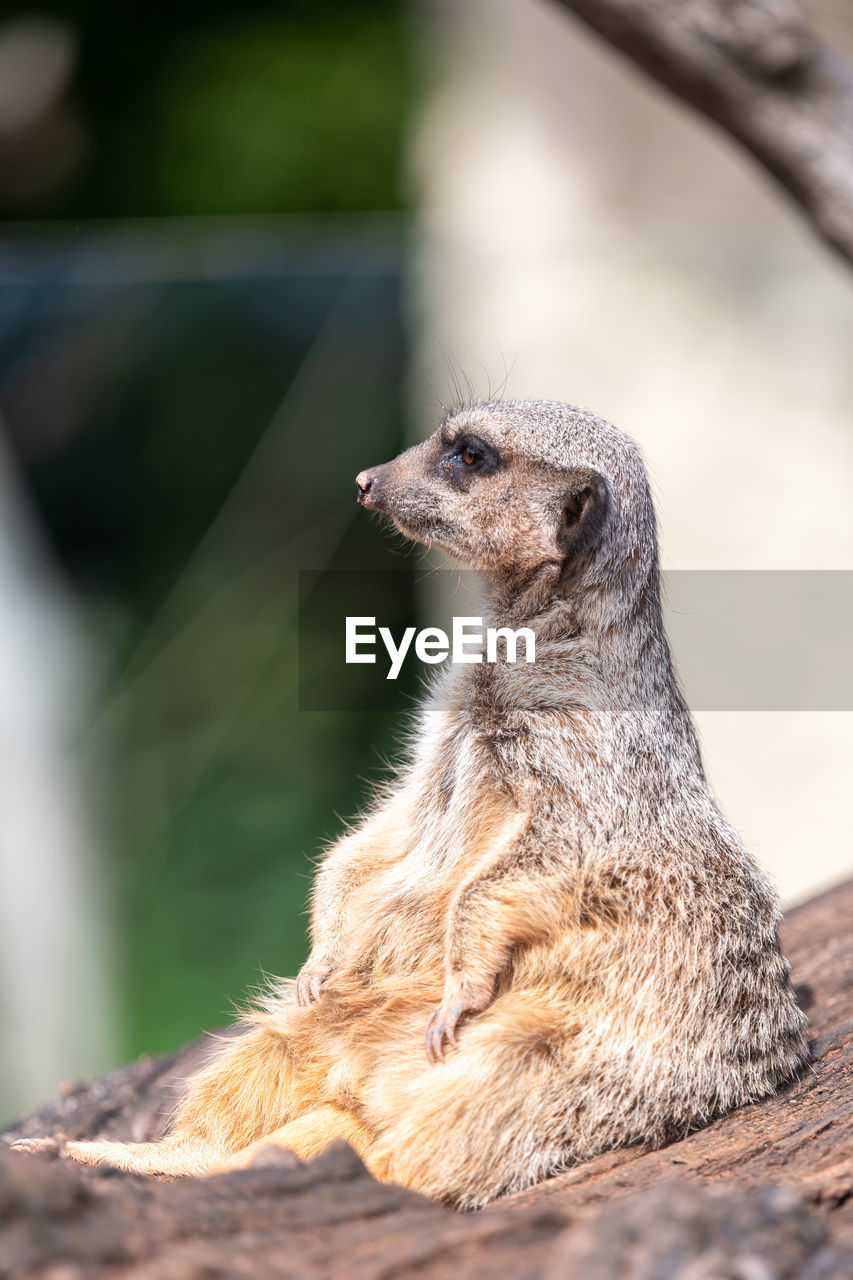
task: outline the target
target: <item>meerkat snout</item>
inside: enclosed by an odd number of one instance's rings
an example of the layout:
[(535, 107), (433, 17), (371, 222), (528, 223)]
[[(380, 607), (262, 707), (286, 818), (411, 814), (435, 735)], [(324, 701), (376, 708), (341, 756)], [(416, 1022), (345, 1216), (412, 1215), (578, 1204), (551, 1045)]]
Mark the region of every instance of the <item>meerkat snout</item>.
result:
[(357, 503), (362, 504), (372, 489), (374, 482), (374, 476), (368, 471), (361, 471), (356, 478), (357, 494)]
[(361, 505), (374, 509), (385, 511), (385, 489), (387, 485), (388, 473), (393, 465), (393, 462), (362, 470), (356, 478), (357, 492), (357, 502)]

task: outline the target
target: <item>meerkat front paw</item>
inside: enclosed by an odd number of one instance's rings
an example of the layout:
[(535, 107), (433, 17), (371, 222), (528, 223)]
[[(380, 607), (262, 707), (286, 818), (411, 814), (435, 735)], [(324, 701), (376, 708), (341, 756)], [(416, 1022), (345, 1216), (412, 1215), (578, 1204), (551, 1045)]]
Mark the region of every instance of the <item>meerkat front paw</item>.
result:
[(335, 971), (338, 966), (335, 960), (327, 956), (310, 956), (300, 971), (296, 979), (295, 991), (297, 1004), (301, 1007), (307, 1007), (311, 1004), (320, 1000), (322, 986), (326, 979)]
[(450, 989), (445, 991), (444, 999), (430, 1017), (425, 1030), (426, 1053), (429, 1061), (434, 1064), (444, 1060), (444, 1039), (453, 1047), (457, 1048), (457, 1027), (462, 1018), (481, 1012), (487, 1007), (491, 999), (491, 993), (476, 990), (464, 983), (454, 983)]

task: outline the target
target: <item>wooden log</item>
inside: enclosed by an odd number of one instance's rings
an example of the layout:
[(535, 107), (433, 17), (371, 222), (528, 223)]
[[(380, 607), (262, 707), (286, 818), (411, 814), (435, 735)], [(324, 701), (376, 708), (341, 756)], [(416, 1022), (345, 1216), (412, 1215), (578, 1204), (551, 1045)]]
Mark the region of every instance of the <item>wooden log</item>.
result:
[[(373, 1278), (453, 1276), (604, 1280), (686, 1280), (687, 1275), (766, 1276), (778, 1280), (818, 1280), (853, 1275), (853, 940), (853, 880), (790, 913), (783, 938), (814, 1040), (814, 1063), (802, 1078), (772, 1098), (730, 1114), (664, 1149), (613, 1152), (473, 1215), (456, 1214), (407, 1191), (375, 1182), (343, 1143), (303, 1165), (284, 1152), (245, 1172), (203, 1180), (158, 1181), (0, 1150), (0, 1276), (64, 1280), (132, 1276), (136, 1280), (207, 1280), (229, 1276)], [(145, 1141), (160, 1135), (182, 1079), (197, 1066), (207, 1047), (201, 1041), (171, 1058), (144, 1061), (75, 1090), (14, 1127), (5, 1139), (60, 1131), (70, 1138), (100, 1135)]]

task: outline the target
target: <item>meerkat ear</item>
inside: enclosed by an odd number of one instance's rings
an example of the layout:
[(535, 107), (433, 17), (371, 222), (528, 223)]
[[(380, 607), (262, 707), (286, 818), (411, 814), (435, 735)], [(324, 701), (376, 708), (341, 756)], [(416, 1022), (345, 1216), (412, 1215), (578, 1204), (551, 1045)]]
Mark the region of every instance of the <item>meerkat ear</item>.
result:
[(557, 534), (558, 546), (564, 557), (567, 571), (578, 556), (593, 549), (598, 543), (610, 509), (610, 490), (607, 482), (601, 474), (590, 468), (580, 468), (570, 473), (568, 489), (563, 494), (560, 523)]

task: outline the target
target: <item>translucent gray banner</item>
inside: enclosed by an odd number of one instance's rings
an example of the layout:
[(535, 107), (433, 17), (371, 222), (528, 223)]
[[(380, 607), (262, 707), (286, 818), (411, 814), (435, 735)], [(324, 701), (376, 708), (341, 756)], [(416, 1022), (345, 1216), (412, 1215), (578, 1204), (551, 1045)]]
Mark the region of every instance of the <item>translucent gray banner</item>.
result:
[[(757, 711), (853, 711), (853, 571), (728, 571), (671, 571), (663, 575), (662, 594), (664, 621), (678, 674), (688, 702), (694, 710)], [(435, 631), (445, 631), (452, 649), (453, 620), (484, 615), (479, 584), (474, 574), (449, 571), (428, 573), (421, 569), (385, 571), (301, 571), (299, 705), (302, 710), (334, 710), (346, 705), (368, 710), (409, 710), (422, 680), (440, 667)], [(419, 634), (429, 627), (431, 634), (418, 642)]]
[(689, 705), (697, 710), (767, 710), (832, 711), (853, 709), (853, 572), (845, 571), (672, 571), (663, 575), (664, 620), (676, 665)]

